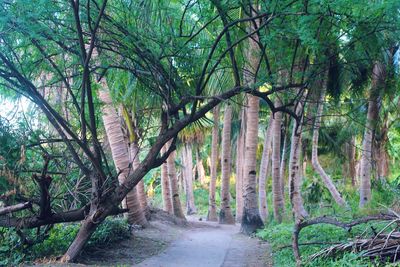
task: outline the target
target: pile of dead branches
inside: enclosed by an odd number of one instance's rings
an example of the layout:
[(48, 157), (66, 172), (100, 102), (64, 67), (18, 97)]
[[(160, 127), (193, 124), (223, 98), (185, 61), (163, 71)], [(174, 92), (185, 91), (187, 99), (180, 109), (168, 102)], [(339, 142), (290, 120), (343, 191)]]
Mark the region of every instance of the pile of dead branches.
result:
[(361, 234), (352, 240), (332, 245), (310, 256), (309, 260), (314, 260), (320, 257), (337, 257), (341, 255), (345, 252), (351, 252), (358, 253), (362, 257), (368, 258), (372, 260), (377, 260), (383, 262), (395, 262), (400, 260), (400, 217), (396, 212), (392, 212), (389, 214), (382, 214), (360, 218), (350, 222), (345, 223), (338, 220), (336, 218), (325, 216), (303, 221), (296, 223), (293, 234), (293, 250), (298, 265), (301, 265), (302, 260), (300, 254), (299, 245), (299, 235), (302, 229), (309, 226), (317, 224), (330, 224), (344, 229), (350, 232), (354, 226), (364, 224), (373, 221), (387, 221), (387, 223), (380, 231), (376, 231), (375, 228), (371, 227), (373, 234), (366, 230)]

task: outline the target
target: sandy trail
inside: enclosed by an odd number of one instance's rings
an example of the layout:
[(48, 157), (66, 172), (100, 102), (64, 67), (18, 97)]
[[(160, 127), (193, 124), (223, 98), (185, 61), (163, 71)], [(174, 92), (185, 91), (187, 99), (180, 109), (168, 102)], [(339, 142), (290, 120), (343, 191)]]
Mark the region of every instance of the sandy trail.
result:
[(244, 267), (252, 267), (273, 266), (270, 262), (271, 257), (269, 254), (270, 249), (266, 243), (261, 242), (255, 238), (250, 238), (239, 233), (240, 228), (236, 225), (219, 225), (218, 223), (206, 222), (195, 222), (191, 221), (187, 229), (182, 232), (181, 236), (171, 243), (163, 252), (140, 263), (133, 266), (144, 267)]

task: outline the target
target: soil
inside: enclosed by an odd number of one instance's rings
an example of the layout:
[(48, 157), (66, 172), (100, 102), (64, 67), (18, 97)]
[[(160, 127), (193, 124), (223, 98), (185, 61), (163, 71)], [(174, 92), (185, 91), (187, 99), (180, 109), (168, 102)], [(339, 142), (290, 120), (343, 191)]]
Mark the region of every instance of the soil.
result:
[[(240, 227), (236, 225), (221, 225), (215, 222), (207, 222), (197, 216), (188, 216), (188, 222), (178, 219), (162, 211), (152, 211), (152, 220), (147, 228), (139, 230), (133, 230), (131, 238), (105, 247), (92, 249), (84, 252), (78, 260), (78, 264), (61, 264), (56, 266), (127, 266), (150, 267), (239, 267), (253, 267), (272, 266), (270, 251), (269, 245), (256, 238), (251, 238), (240, 233)], [(52, 263), (46, 266), (53, 266), (56, 264)]]

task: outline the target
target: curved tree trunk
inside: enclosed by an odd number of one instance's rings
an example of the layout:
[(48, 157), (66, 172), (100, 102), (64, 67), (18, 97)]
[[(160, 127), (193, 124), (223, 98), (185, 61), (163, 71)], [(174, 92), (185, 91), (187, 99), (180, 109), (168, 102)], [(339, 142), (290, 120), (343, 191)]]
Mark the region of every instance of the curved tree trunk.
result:
[[(163, 207), (164, 211), (166, 211), (171, 214), (173, 214), (173, 210), (172, 199), (170, 190), (170, 186), (168, 174), (168, 169), (167, 164), (166, 162), (161, 165), (161, 186), (163, 203)], [(167, 151), (166, 146), (164, 146), (161, 151), (161, 154), (163, 154)]]
[(243, 176), (244, 188), (244, 209), (241, 227), (243, 232), (248, 233), (252, 233), (257, 229), (263, 227), (263, 223), (259, 213), (256, 186), (256, 155), (258, 142), (259, 104), (259, 100), (256, 96), (248, 95), (248, 103), (246, 121), (247, 125), (245, 139), (245, 149), (244, 172)]
[(372, 144), (374, 132), (378, 118), (379, 114), (379, 108), (378, 104), (380, 92), (381, 87), (384, 86), (385, 72), (384, 66), (379, 63), (375, 63), (373, 69), (372, 78), (372, 82), (368, 104), (367, 120), (366, 121), (364, 136), (362, 144), (362, 151), (360, 163), (360, 208), (366, 205), (371, 199), (371, 182)]
[(317, 111), (314, 125), (312, 142), (312, 165), (314, 169), (321, 177), (325, 185), (331, 194), (336, 203), (342, 206), (346, 204), (331, 179), (326, 173), (320, 164), (318, 158), (318, 148), (319, 130), (321, 123), (321, 118), (323, 111), (323, 107), (325, 99), (326, 82), (321, 86), (321, 91), (318, 103)]
[(243, 173), (244, 165), (243, 167), (244, 159), (245, 137), (244, 138), (245, 130), (245, 109), (241, 109), (241, 125), (239, 135), (237, 141), (237, 145), (236, 150), (237, 148), (236, 159), (236, 218), (236, 222), (242, 223), (243, 211), (243, 201), (244, 203), (243, 196), (244, 192), (243, 191)]
[[(167, 166), (168, 174), (170, 185), (172, 197), (173, 214), (177, 217), (180, 218), (185, 219), (185, 217), (182, 208), (179, 196), (178, 179), (176, 171), (175, 162), (176, 155), (176, 151), (173, 151), (169, 156), (167, 159)], [(169, 147), (171, 142), (168, 142), (168, 147)]]
[(265, 134), (263, 148), (262, 156), (260, 165), (259, 178), (259, 210), (262, 221), (265, 223), (268, 218), (268, 206), (266, 196), (266, 181), (268, 174), (268, 170), (271, 152), (272, 130), (272, 125), (273, 119), (271, 114)]
[[(281, 133), (282, 113), (277, 111), (274, 115), (273, 126), (273, 131), (272, 136), (273, 134), (272, 149), (272, 180), (273, 202), (274, 218), (279, 224), (282, 220), (282, 218), (284, 211), (284, 200), (282, 190), (282, 180), (280, 176), (280, 167), (281, 159), (280, 155), (281, 147)], [(277, 99), (275, 102), (275, 106), (280, 106), (281, 102)]]
[[(112, 101), (108, 92), (104, 90), (99, 92), (99, 97), (103, 102), (105, 104), (103, 108), (103, 119), (104, 125), (111, 150), (114, 163), (117, 169), (120, 173), (118, 179), (120, 183), (124, 182), (130, 170), (129, 165), (129, 158), (130, 158), (128, 150), (121, 127), (120, 119), (112, 105)], [(134, 224), (145, 226), (148, 224), (138, 198), (136, 188), (134, 188), (126, 195), (126, 205), (129, 210), (128, 213), (128, 222)]]
[[(303, 118), (302, 116), (299, 125), (295, 119), (293, 125), (291, 141), (290, 155), (289, 160), (289, 196), (296, 222), (302, 220), (309, 216), (303, 205), (303, 201), (300, 190), (301, 186), (301, 177), (303, 174), (300, 167), (301, 161), (300, 157), (302, 148), (302, 141), (301, 143), (302, 135), (302, 124)], [(302, 100), (300, 100), (296, 109), (296, 114), (299, 116), (303, 108)]]
[(183, 149), (182, 148), (183, 170), (183, 177), (185, 182), (186, 202), (186, 212), (188, 215), (195, 214), (197, 211), (194, 201), (193, 180), (193, 166), (192, 149), (192, 145), (187, 143), (185, 143)]
[(223, 129), (222, 136), (222, 146), (221, 167), (222, 171), (221, 182), (221, 201), (219, 219), (219, 223), (224, 224), (234, 224), (234, 220), (230, 206), (230, 187), (231, 165), (231, 136), (232, 114), (232, 108), (230, 105), (226, 105), (224, 113)]
[(209, 198), (209, 205), (207, 219), (209, 221), (217, 221), (216, 200), (215, 202), (216, 186), (217, 172), (218, 150), (218, 146), (219, 124), (219, 106), (216, 106), (213, 110), (213, 117), (214, 123), (212, 131), (212, 136), (211, 159), (211, 171), (210, 175), (211, 177), (210, 181)]

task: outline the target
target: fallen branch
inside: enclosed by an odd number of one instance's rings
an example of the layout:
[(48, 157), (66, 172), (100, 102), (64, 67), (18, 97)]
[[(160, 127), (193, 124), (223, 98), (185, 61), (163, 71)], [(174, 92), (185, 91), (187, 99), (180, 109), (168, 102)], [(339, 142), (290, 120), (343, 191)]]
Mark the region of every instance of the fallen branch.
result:
[(0, 215), (3, 215), (18, 211), (30, 208), (32, 207), (31, 202), (24, 202), (26, 203), (22, 203), (14, 205), (1, 208), (0, 209)]
[(346, 222), (342, 222), (335, 218), (326, 216), (314, 218), (315, 219), (306, 220), (297, 222), (294, 226), (294, 232), (293, 230), (292, 241), (293, 251), (296, 261), (296, 265), (300, 266), (302, 261), (300, 252), (299, 247), (299, 236), (301, 231), (306, 227), (317, 224), (328, 224), (336, 226), (344, 229), (349, 232), (354, 226), (372, 221), (398, 221), (400, 218), (393, 214), (379, 214), (381, 215), (376, 215), (363, 217), (352, 221), (347, 223)]

